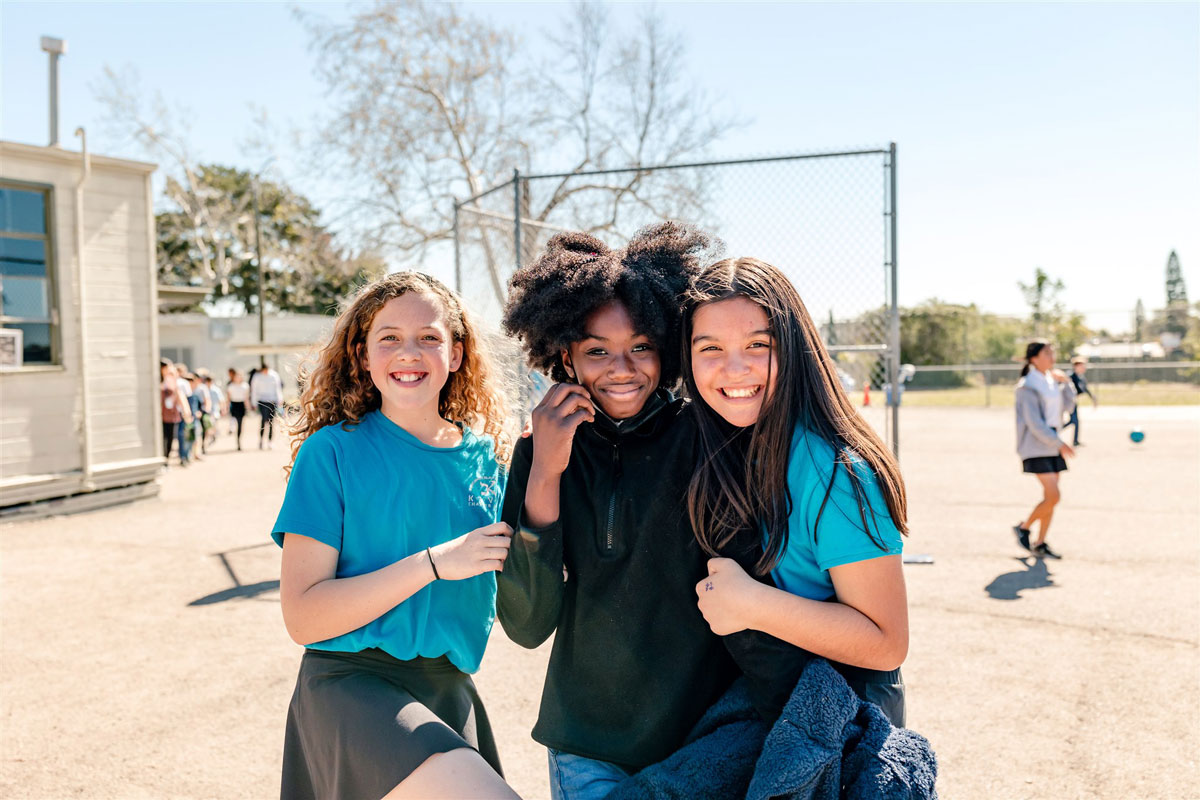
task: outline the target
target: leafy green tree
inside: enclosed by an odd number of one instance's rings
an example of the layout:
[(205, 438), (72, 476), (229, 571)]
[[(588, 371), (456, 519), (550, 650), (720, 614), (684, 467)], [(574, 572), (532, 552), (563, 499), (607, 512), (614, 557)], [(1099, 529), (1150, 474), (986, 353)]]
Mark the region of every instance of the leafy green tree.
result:
[(1061, 280), (1052, 278), (1038, 266), (1035, 270), (1034, 280), (1028, 284), (1018, 281), (1018, 285), (1031, 311), (1027, 332), (1029, 336), (1046, 338), (1054, 342), (1061, 357), (1069, 357), (1091, 334), (1081, 314), (1066, 311), (1059, 295), (1067, 288)]
[(1049, 336), (1051, 329), (1063, 312), (1063, 307), (1057, 296), (1066, 288), (1061, 280), (1051, 278), (1041, 267), (1036, 267), (1033, 282), (1029, 284), (1018, 281), (1018, 285), (1031, 311), (1031, 326), (1030, 333), (1034, 336)]
[[(258, 303), (256, 234), (254, 212), (254, 178), (249, 172), (222, 165), (199, 165), (193, 172), (193, 190), (185, 192), (169, 178), (166, 195), (175, 207), (157, 214), (159, 277), (163, 283), (210, 287), (209, 303), (232, 297), (249, 313), (256, 312)], [(320, 215), (308, 199), (276, 182), (258, 181), (258, 233), (262, 238), (265, 308), (275, 311), (325, 313), (371, 274), (383, 271), (383, 266), (376, 258), (352, 255), (337, 247), (333, 236), (320, 221)]]

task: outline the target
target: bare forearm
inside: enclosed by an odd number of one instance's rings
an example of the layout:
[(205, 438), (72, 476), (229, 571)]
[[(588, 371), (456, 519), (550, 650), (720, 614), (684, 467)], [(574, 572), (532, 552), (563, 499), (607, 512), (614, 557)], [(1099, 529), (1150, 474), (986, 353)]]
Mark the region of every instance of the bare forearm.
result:
[(525, 523), (534, 528), (540, 528), (551, 524), (558, 520), (560, 512), (560, 474), (545, 474), (538, 470), (536, 464), (530, 473), (525, 495), (524, 504)]
[(354, 577), (328, 579), (317, 583), (303, 591), (290, 592), (286, 586), (281, 587), (285, 623), (293, 640), (305, 645), (339, 636), (362, 627), (403, 602), (435, 579), (426, 552), (423, 550), (379, 570)]
[(760, 594), (752, 605), (755, 609), (751, 627), (769, 634), (823, 657), (843, 663), (878, 670), (896, 669), (902, 663), (907, 653), (908, 639), (906, 626), (900, 625), (884, 628), (855, 608), (839, 602), (822, 602), (800, 597), (776, 588), (760, 584)]

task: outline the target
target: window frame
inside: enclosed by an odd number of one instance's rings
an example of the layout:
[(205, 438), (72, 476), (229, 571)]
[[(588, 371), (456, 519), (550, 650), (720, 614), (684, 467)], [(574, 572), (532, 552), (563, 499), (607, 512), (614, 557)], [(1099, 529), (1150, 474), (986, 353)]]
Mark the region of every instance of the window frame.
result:
[(47, 305), (48, 319), (39, 319), (4, 315), (0, 307), (0, 328), (13, 324), (50, 324), (50, 360), (46, 362), (23, 362), (22, 367), (16, 370), (3, 370), (7, 372), (40, 371), (56, 371), (63, 368), (61, 318), (59, 307), (58, 253), (56, 245), (57, 223), (55, 211), (55, 186), (51, 184), (0, 177), (0, 189), (39, 192), (43, 197), (46, 230), (44, 234), (30, 234), (0, 230), (0, 238), (44, 242), (45, 250)]

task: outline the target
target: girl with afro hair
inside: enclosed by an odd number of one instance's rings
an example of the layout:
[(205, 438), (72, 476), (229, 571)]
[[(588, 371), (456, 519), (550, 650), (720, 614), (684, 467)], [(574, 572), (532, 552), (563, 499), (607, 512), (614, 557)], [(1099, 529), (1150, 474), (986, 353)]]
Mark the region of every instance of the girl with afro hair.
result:
[(555, 635), (533, 738), (548, 747), (552, 796), (566, 800), (600, 798), (628, 775), (671, 754), (731, 681), (735, 670), (720, 639), (711, 632), (697, 606), (694, 586), (706, 573), (707, 555), (699, 548), (687, 517), (687, 485), (696, 456), (697, 429), (689, 405), (672, 394), (680, 379), (682, 301), (714, 241), (690, 227), (670, 222), (643, 229), (620, 251), (585, 233), (554, 236), (537, 259), (515, 273), (503, 323), (507, 332), (521, 339), (531, 365), (557, 381), (532, 413), (532, 434), (515, 447), (501, 517), (515, 529), (510, 554), (498, 579), (497, 614), (508, 636), (531, 649)]

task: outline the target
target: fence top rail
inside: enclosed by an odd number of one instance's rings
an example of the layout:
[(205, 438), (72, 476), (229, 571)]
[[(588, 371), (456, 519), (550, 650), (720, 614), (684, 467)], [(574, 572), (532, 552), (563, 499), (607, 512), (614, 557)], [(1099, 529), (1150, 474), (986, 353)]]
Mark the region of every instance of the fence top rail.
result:
[(675, 164), (645, 165), (633, 165), (620, 168), (597, 170), (521, 175), (522, 179), (530, 180), (537, 179), (555, 179), (571, 177), (582, 177), (633, 172), (648, 172), (677, 169), (740, 165), (809, 159), (859, 156), (868, 155), (890, 155), (890, 149), (875, 148), (849, 151), (826, 151), (786, 155)]
[(494, 186), (480, 193), (460, 201), (454, 202), (457, 209), (479, 200), (497, 191), (511, 186), (516, 178), (512, 178), (500, 184)]
[[(1183, 369), (1200, 367), (1200, 361), (1174, 361), (1166, 360), (1144, 361), (1110, 362), (1088, 360), (1089, 369), (1128, 368), (1178, 368)], [(915, 366), (915, 372), (974, 371), (1020, 369), (1024, 363), (1016, 363), (984, 364), (930, 365)], [(1065, 366), (1069, 367), (1069, 362), (1064, 362)]]

